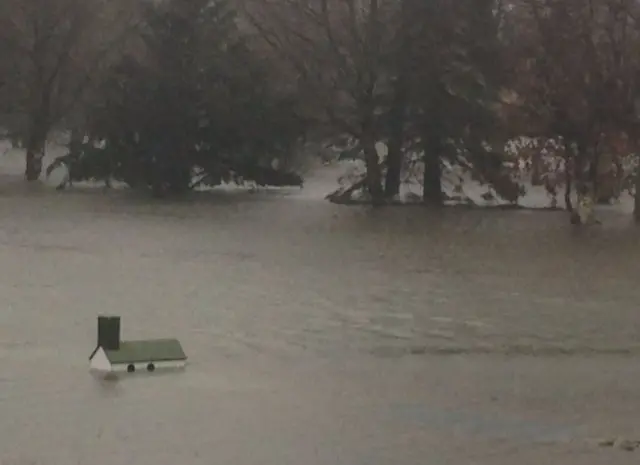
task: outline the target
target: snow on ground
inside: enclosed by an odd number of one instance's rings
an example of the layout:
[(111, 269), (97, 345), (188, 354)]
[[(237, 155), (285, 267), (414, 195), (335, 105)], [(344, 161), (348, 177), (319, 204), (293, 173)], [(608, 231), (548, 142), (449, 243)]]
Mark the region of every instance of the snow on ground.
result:
[[(457, 197), (462, 195), (478, 206), (489, 206), (508, 205), (508, 201), (497, 198), (488, 200), (483, 196), (492, 189), (472, 179), (467, 175), (446, 164), (443, 179), (443, 190), (450, 197)], [(525, 195), (519, 198), (518, 205), (526, 208), (537, 209), (549, 208), (552, 204), (552, 198), (547, 192), (544, 186), (533, 186), (527, 179), (519, 181), (525, 189)], [(331, 169), (336, 179), (340, 185), (348, 185), (358, 178), (365, 170), (364, 162), (360, 160), (353, 161), (341, 161), (334, 164)], [(412, 175), (409, 180), (401, 185), (400, 194), (396, 200), (405, 203), (421, 202), (422, 190), (421, 180), (423, 172), (418, 169)], [(623, 213), (631, 213), (633, 209), (633, 199), (627, 194), (623, 194), (619, 200), (611, 205), (596, 205), (596, 211), (607, 210)], [(563, 187), (556, 199), (557, 208), (565, 208)], [(459, 177), (463, 178), (462, 192), (455, 192)], [(354, 199), (362, 198), (365, 194), (361, 192), (354, 195)]]
[[(9, 141), (4, 140), (0, 140), (0, 173), (7, 176), (23, 177), (25, 166), (25, 150), (12, 147)], [(66, 147), (53, 143), (47, 144), (43, 163), (43, 167), (48, 166), (55, 158), (66, 154), (68, 151)], [(54, 187), (58, 185), (66, 174), (64, 170), (55, 170), (49, 179), (42, 178), (42, 182), (47, 186)]]

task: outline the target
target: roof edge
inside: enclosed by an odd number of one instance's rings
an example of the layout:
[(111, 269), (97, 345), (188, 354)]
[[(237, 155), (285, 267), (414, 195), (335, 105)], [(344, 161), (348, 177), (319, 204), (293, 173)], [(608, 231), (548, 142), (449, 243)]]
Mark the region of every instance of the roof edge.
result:
[(97, 345), (89, 357), (89, 360), (93, 360), (92, 359), (101, 347), (100, 345)]
[[(156, 358), (140, 360), (129, 360), (113, 362), (109, 361), (114, 365), (117, 365), (133, 363), (157, 362), (182, 361), (187, 361), (188, 357), (186, 356), (182, 358), (165, 358), (167, 357), (160, 358)], [(108, 353), (107, 356), (108, 359)]]

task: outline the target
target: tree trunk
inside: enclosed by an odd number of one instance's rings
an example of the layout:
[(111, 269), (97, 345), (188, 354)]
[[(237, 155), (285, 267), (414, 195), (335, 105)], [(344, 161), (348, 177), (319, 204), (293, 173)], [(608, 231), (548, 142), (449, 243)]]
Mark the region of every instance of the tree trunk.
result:
[(81, 153), (84, 140), (84, 132), (77, 128), (73, 128), (71, 131), (69, 145), (69, 154), (73, 157), (79, 157)]
[(573, 189), (573, 158), (569, 152), (565, 150), (564, 167), (564, 203), (565, 207), (569, 213), (573, 213), (573, 202), (571, 199), (571, 192)]
[(574, 161), (573, 166), (575, 186), (576, 190), (579, 194), (584, 191), (584, 187), (585, 181), (584, 177), (585, 167), (585, 163), (587, 155), (585, 145), (579, 142), (575, 145), (577, 146), (577, 150), (574, 157)]
[(399, 77), (396, 86), (393, 105), (390, 114), (390, 135), (388, 147), (388, 152), (386, 160), (385, 197), (389, 199), (399, 194), (400, 188), (400, 180), (404, 153), (402, 149), (404, 137), (404, 129), (406, 113), (405, 109), (407, 96), (406, 87), (406, 79)]
[(542, 179), (542, 172), (541, 168), (542, 160), (541, 152), (536, 148), (533, 152), (531, 158), (531, 184), (534, 186), (539, 186), (543, 184)]
[(361, 179), (352, 185), (347, 188), (340, 188), (329, 194), (325, 196), (325, 200), (326, 199), (333, 203), (340, 204), (348, 204), (351, 200), (351, 195), (356, 191), (362, 188), (367, 184), (366, 173)]
[[(634, 220), (640, 224), (640, 166), (637, 166), (635, 176), (634, 208)], [(637, 156), (639, 165), (640, 163), (640, 154)]]
[(594, 147), (594, 151), (589, 168), (589, 183), (591, 192), (593, 196), (594, 203), (596, 203), (598, 200), (600, 188), (600, 176), (601, 154), (598, 146)]
[(41, 175), (46, 139), (46, 131), (41, 123), (37, 122), (29, 134), (26, 149), (26, 156), (25, 179), (28, 181), (37, 181)]
[(369, 125), (365, 125), (361, 142), (362, 143), (365, 159), (367, 174), (366, 172), (367, 187), (373, 204), (378, 205), (382, 204), (384, 197), (384, 193), (382, 187), (382, 179), (378, 152), (375, 146), (375, 140), (372, 129)]
[(29, 131), (27, 136), (25, 177), (27, 181), (37, 181), (41, 174), (46, 141), (49, 130), (49, 122), (51, 98), (48, 92), (45, 93), (33, 108), (30, 117)]
[(573, 184), (572, 179), (572, 175), (570, 170), (566, 170), (565, 173), (565, 194), (564, 192), (565, 207), (568, 212), (571, 213), (573, 212), (573, 204), (571, 196)]
[(444, 202), (444, 198), (441, 179), (442, 175), (441, 163), (442, 143), (440, 135), (437, 131), (429, 130), (423, 137), (424, 163), (423, 188), (423, 202), (425, 205), (442, 206)]
[(563, 137), (564, 141), (564, 155), (565, 163), (564, 167), (565, 181), (565, 190), (564, 194), (565, 206), (566, 210), (570, 213), (573, 213), (573, 204), (571, 196), (572, 191), (573, 187), (574, 169), (574, 159), (572, 153), (571, 143), (567, 141), (566, 137)]
[(401, 19), (402, 25), (399, 38), (396, 64), (398, 76), (394, 84), (392, 107), (389, 113), (389, 129), (390, 133), (386, 163), (385, 192), (386, 199), (390, 199), (399, 194), (401, 181), (402, 164), (404, 155), (403, 146), (406, 118), (406, 109), (409, 92), (408, 90), (411, 61), (411, 52), (412, 44), (409, 25), (414, 21), (409, 4), (409, 0), (401, 0)]
[(585, 174), (585, 166), (588, 159), (588, 155), (587, 144), (582, 141), (577, 144), (577, 152), (575, 157), (574, 170), (574, 178), (576, 183), (577, 201), (576, 207), (571, 213), (571, 224), (585, 224), (591, 219), (593, 211), (592, 206), (592, 198), (593, 192), (589, 182), (590, 172)]

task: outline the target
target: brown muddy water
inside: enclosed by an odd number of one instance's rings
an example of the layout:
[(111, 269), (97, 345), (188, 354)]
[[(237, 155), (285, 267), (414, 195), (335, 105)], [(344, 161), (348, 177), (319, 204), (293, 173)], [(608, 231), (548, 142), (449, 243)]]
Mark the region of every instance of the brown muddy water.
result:
[[(313, 181), (308, 191), (270, 194), (219, 194), (191, 202), (155, 203), (130, 194), (24, 188), (10, 183), (0, 186), (0, 295), (0, 464), (5, 465), (178, 465), (315, 465), (566, 464), (639, 463), (640, 453), (600, 448), (593, 441), (603, 437), (640, 438), (640, 285), (640, 234), (625, 216), (611, 214), (602, 225), (579, 233), (569, 227), (566, 217), (559, 213), (447, 211), (438, 213), (412, 208), (374, 210), (333, 206), (315, 197)], [(89, 375), (87, 358), (95, 343), (96, 316), (101, 313), (121, 314), (124, 338), (177, 336), (191, 359), (185, 373), (132, 377), (102, 383)]]

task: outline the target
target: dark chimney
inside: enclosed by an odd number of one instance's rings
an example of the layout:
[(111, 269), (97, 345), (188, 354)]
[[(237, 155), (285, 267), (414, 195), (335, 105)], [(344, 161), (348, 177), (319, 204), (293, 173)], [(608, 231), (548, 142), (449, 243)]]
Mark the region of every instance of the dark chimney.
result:
[(120, 317), (116, 316), (98, 316), (98, 346), (102, 347), (106, 350), (119, 350), (120, 346)]

